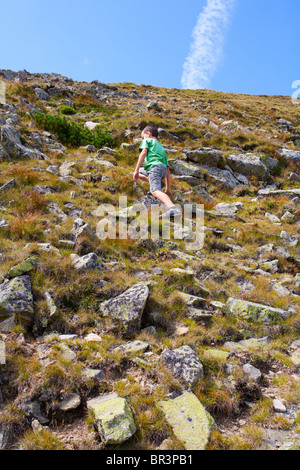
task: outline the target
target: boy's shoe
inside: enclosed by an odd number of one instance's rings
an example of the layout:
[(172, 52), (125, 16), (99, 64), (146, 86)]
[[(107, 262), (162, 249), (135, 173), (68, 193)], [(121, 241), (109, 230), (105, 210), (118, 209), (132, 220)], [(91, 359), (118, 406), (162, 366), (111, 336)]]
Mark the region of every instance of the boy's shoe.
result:
[(166, 212), (159, 217), (162, 218), (166, 218), (173, 217), (178, 215), (182, 215), (182, 210), (175, 206), (173, 206)]

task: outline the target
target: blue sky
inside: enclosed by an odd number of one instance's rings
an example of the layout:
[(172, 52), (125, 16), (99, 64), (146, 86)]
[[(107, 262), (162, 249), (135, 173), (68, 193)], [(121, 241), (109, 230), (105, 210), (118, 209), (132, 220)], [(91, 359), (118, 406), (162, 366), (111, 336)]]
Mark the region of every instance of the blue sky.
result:
[[(0, 0), (1, 12), (1, 41), (0, 68), (16, 70), (26, 69), (30, 72), (56, 72), (76, 80), (91, 81), (96, 79), (106, 83), (131, 82), (173, 88), (183, 88), (183, 70), (189, 56), (193, 58), (184, 83), (192, 84), (191, 75), (195, 77), (194, 86), (227, 92), (251, 94), (292, 95), (292, 82), (300, 79), (299, 61), (300, 57), (300, 0), (294, 0), (152, 0), (144, 2), (140, 0), (53, 0), (46, 2), (39, 0), (17, 0), (8, 3)], [(212, 19), (212, 9), (203, 16), (204, 9), (208, 6), (219, 6), (220, 10), (216, 17)], [(199, 31), (205, 20), (210, 28), (210, 37), (206, 34), (207, 28), (201, 36)], [(192, 34), (198, 23), (198, 40)], [(208, 73), (205, 79), (199, 77), (206, 68)], [(228, 14), (224, 23), (224, 13)]]

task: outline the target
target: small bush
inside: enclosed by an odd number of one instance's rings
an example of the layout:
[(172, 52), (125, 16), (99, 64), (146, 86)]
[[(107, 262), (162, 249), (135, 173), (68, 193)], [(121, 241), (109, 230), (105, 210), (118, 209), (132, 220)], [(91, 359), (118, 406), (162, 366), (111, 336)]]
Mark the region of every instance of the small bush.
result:
[(73, 108), (69, 106), (65, 105), (64, 105), (62, 106), (61, 106), (59, 110), (61, 114), (66, 115), (72, 115), (76, 114), (76, 110)]
[(103, 131), (99, 125), (92, 131), (90, 130), (82, 124), (74, 122), (69, 122), (65, 116), (56, 116), (49, 114), (45, 114), (39, 111), (33, 113), (33, 117), (37, 126), (49, 132), (54, 133), (62, 144), (72, 148), (76, 148), (80, 146), (90, 145), (94, 145), (98, 148), (105, 146), (113, 146), (113, 139), (107, 129)]

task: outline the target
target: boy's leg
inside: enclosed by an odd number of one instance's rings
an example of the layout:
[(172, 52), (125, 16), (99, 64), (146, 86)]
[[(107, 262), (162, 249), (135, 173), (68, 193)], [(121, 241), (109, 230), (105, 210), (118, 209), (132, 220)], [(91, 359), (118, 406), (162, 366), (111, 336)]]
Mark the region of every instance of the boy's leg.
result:
[(164, 165), (156, 165), (149, 170), (150, 191), (154, 197), (155, 197), (161, 202), (166, 205), (169, 209), (174, 206), (174, 204), (168, 195), (162, 191), (162, 180), (165, 179), (166, 171)]
[(174, 205), (174, 204), (170, 198), (167, 194), (160, 190), (159, 190), (152, 192), (152, 195), (162, 202), (164, 204), (169, 208), (173, 207)]

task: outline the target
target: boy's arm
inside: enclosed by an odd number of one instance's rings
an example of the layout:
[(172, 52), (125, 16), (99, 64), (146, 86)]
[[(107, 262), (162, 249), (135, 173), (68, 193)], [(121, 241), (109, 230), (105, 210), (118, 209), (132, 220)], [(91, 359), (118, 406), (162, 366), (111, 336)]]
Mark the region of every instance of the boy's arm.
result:
[(136, 167), (133, 177), (134, 181), (138, 181), (139, 170), (143, 164), (148, 152), (148, 149), (143, 149), (141, 153), (140, 154)]

